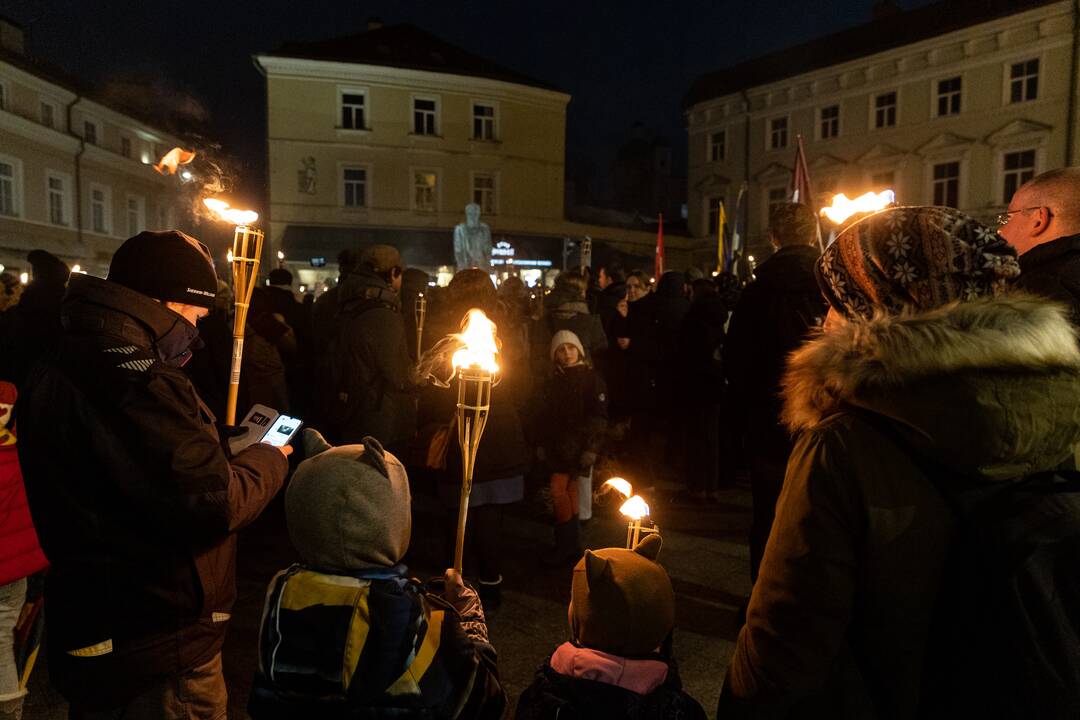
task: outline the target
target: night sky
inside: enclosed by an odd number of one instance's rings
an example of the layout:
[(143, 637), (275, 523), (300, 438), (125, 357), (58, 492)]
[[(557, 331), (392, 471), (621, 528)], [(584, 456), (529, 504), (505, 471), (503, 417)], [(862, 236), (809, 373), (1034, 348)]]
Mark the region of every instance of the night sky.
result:
[[(711, 2), (661, 2), (638, 0), (525, 2), (520, 0), (476, 1), (427, 0), (366, 2), (298, 2), (294, 0), (264, 0), (260, 2), (131, 0), (0, 0), (0, 13), (25, 26), (29, 53), (101, 87), (111, 83), (152, 82), (163, 88), (163, 104), (188, 96), (196, 100), (176, 107), (203, 107), (209, 135), (239, 161), (240, 195), (260, 201), (264, 174), (264, 86), (250, 55), (275, 49), (286, 40), (312, 40), (363, 31), (368, 17), (377, 16), (387, 24), (409, 22), (508, 67), (554, 85), (573, 96), (568, 113), (568, 178), (587, 168), (594, 168), (594, 188), (603, 203), (615, 151), (636, 120), (672, 141), (676, 171), (685, 172), (686, 143), (680, 100), (698, 74), (869, 20), (874, 0)], [(901, 7), (925, 4), (925, 0), (906, 0)]]

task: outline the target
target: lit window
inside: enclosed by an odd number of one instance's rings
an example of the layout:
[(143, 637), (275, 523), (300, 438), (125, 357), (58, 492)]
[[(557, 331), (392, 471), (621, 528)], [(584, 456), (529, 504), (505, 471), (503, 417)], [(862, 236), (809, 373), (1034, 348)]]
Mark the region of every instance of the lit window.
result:
[(840, 109), (838, 104), (826, 107), (820, 109), (820, 135), (821, 139), (828, 139), (838, 137), (839, 133), (839, 125)]
[(961, 95), (962, 81), (960, 76), (939, 81), (937, 84), (937, 115), (942, 116), (955, 115), (960, 113), (961, 107)]
[(108, 193), (104, 188), (98, 187), (92, 187), (91, 192), (91, 214), (92, 228), (94, 232), (104, 234), (108, 232)]
[(342, 93), (341, 98), (341, 127), (344, 129), (366, 129), (365, 120), (365, 104), (366, 98), (364, 94), (360, 93)]
[(436, 173), (430, 172), (416, 172), (414, 175), (414, 205), (416, 210), (423, 211), (435, 211), (437, 208), (437, 177)]
[(708, 156), (709, 160), (714, 162), (724, 160), (726, 153), (726, 133), (723, 129), (712, 133), (709, 138), (709, 149)]
[(482, 214), (495, 214), (496, 210), (495, 198), (495, 178), (493, 174), (478, 173), (473, 176), (473, 201), (480, 206)]
[(366, 195), (366, 169), (360, 168), (346, 168), (343, 172), (344, 194), (344, 203), (345, 207), (362, 208), (367, 206)]
[(477, 104), (473, 104), (473, 139), (491, 141), (495, 140), (495, 109), (492, 105)]
[(66, 210), (67, 196), (67, 183), (65, 179), (54, 175), (50, 175), (47, 180), (48, 196), (49, 218), (50, 223), (57, 225), (67, 225), (67, 214)]
[(414, 99), (414, 134), (421, 135), (435, 135), (437, 131), (436, 128), (436, 101), (429, 99)]
[(897, 111), (897, 93), (894, 91), (875, 96), (875, 128), (883, 128), (896, 126)]
[(769, 147), (774, 150), (785, 148), (788, 143), (788, 120), (785, 116), (778, 118), (774, 118), (770, 120), (770, 143)]
[(1033, 59), (1012, 64), (1010, 68), (1010, 103), (1015, 103), (1036, 100), (1038, 93), (1039, 59)]
[(18, 215), (18, 180), (15, 163), (0, 159), (0, 215), (14, 217)]
[(1035, 149), (1005, 153), (1003, 160), (1003, 175), (1004, 183), (1002, 205), (1008, 205), (1017, 189), (1026, 182), (1035, 176)]
[(958, 207), (960, 165), (958, 161), (944, 163), (933, 165), (933, 201), (935, 205), (953, 207)]

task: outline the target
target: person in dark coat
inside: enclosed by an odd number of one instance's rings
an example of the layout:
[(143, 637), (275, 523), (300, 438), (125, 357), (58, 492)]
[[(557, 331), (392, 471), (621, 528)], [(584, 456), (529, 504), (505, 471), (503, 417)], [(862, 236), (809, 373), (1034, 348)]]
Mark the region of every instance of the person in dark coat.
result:
[(741, 428), (750, 469), (754, 512), (750, 535), (751, 577), (756, 577), (783, 481), (785, 467), (793, 442), (780, 420), (780, 383), (787, 356), (805, 340), (813, 328), (820, 326), (828, 307), (814, 276), (814, 264), (820, 254), (816, 245), (816, 216), (807, 205), (787, 203), (775, 206), (770, 219), (769, 235), (777, 251), (756, 269), (756, 278), (744, 290), (732, 314), (724, 354), (724, 366), (731, 398), (729, 410), (732, 430)]
[(554, 565), (577, 560), (580, 555), (578, 477), (588, 475), (598, 456), (605, 434), (607, 423), (606, 394), (602, 379), (584, 360), (585, 354), (580, 340), (569, 330), (559, 330), (551, 340), (550, 351), (553, 369), (546, 380), (540, 398), (536, 435), (538, 456), (549, 472), (549, 485), (553, 505), (555, 546), (553, 555), (546, 559)]
[(632, 549), (608, 548), (587, 552), (574, 568), (569, 612), (570, 640), (559, 646), (536, 673), (534, 681), (519, 697), (515, 720), (556, 720), (568, 718), (588, 718), (596, 720), (704, 720), (706, 716), (699, 703), (683, 691), (672, 651), (672, 639), (675, 621), (675, 597), (669, 576), (656, 561), (662, 542), (659, 534), (648, 535)]
[[(447, 288), (447, 294), (432, 322), (432, 338), (441, 338), (461, 331), (463, 319), (471, 308), (481, 309), (494, 323), (500, 347), (498, 358), (500, 382), (492, 388), (490, 410), (474, 469), (474, 482), (469, 500), (464, 566), (466, 575), (475, 578), (485, 607), (496, 610), (501, 600), (503, 545), (503, 517), (506, 506), (524, 499), (524, 476), (531, 458), (521, 420), (531, 389), (532, 378), (528, 371), (527, 348), (517, 335), (501, 333), (505, 314), (489, 275), (475, 267), (457, 272)], [(447, 539), (453, 538), (459, 505), (462, 473), (460, 448), (452, 438), (446, 453), (445, 467), (437, 472), (437, 493), (447, 509)], [(456, 415), (456, 392), (430, 385), (421, 398), (421, 415), (424, 427), (445, 426)], [(453, 373), (447, 366), (433, 370), (440, 377), (448, 377)]]
[(1066, 303), (1070, 307), (1073, 324), (1080, 327), (1080, 168), (1066, 167), (1044, 173), (1028, 181), (1014, 193), (1005, 212), (999, 216), (1000, 234), (1015, 247), (1020, 255), (1021, 274), (1016, 286), (1037, 295)]
[(312, 331), (314, 352), (316, 357), (321, 357), (332, 339), (335, 335), (338, 327), (338, 313), (340, 309), (339, 297), (342, 284), (358, 265), (360, 255), (357, 249), (348, 248), (339, 252), (337, 259), (339, 270), (339, 276), (336, 284), (321, 294), (316, 300), (311, 310)]
[(687, 481), (686, 498), (692, 502), (716, 501), (720, 477), (720, 407), (724, 397), (723, 360), (724, 330), (730, 310), (712, 280), (703, 278), (693, 281), (693, 299), (682, 325), (679, 341), (681, 360), (679, 371), (684, 383), (680, 395), (680, 402), (685, 419), (686, 442), (684, 446), (685, 458), (683, 464)]
[(301, 417), (310, 415), (311, 384), (314, 371), (315, 355), (311, 313), (314, 305), (298, 301), (293, 288), (293, 274), (285, 268), (276, 268), (269, 273), (267, 286), (256, 289), (263, 295), (267, 313), (278, 316), (278, 323), (285, 325), (289, 331), (288, 347), (278, 340), (275, 344), (285, 369), (288, 404), (293, 414)]
[(61, 337), (60, 307), (70, 272), (68, 266), (55, 256), (43, 250), (33, 250), (26, 256), (32, 267), (31, 280), (22, 292), (18, 304), (6, 313), (4, 335), (0, 340), (0, 378), (10, 381), (21, 387), (30, 370), (38, 360), (55, 350)]
[(586, 282), (581, 275), (574, 273), (564, 273), (558, 277), (550, 294), (545, 298), (543, 315), (531, 324), (529, 331), (530, 353), (535, 378), (540, 381), (548, 375), (552, 368), (549, 349), (552, 337), (561, 330), (573, 332), (579, 339), (585, 352), (584, 360), (590, 364), (603, 363), (609, 345), (599, 316), (590, 313), (585, 300)]
[[(1013, 248), (993, 232), (951, 207), (892, 208), (864, 219), (843, 231), (817, 264), (830, 307), (824, 333), (802, 346), (791, 358), (784, 381), (784, 421), (799, 437), (790, 459), (776, 517), (717, 710), (719, 718), (886, 718), (958, 717), (967, 713), (936, 714), (923, 704), (929, 688), (954, 682), (963, 667), (934, 672), (928, 669), (942, 651), (967, 651), (932, 644), (946, 627), (931, 629), (958, 520), (942, 488), (1000, 490), (1019, 475), (1053, 469), (1069, 458), (1080, 435), (1080, 353), (1064, 305), (1002, 292), (1020, 272)], [(986, 676), (978, 690), (959, 699), (973, 717), (1023, 717), (984, 705), (999, 681)], [(977, 643), (996, 648), (1025, 629), (997, 627)], [(1075, 676), (1047, 681), (1076, 698)], [(1055, 587), (1029, 587), (1026, 592), (1053, 597)]]
[(189, 358), (198, 333), (195, 323), (214, 302), (218, 282), (206, 246), (179, 232), (143, 232), (125, 242), (114, 255), (107, 280), (79, 274), (71, 279), (61, 310), (64, 330), (57, 352), (37, 364), (19, 397), (19, 452), (31, 513), (43, 548), (52, 565), (46, 580), (49, 677), (70, 704), (73, 718), (92, 711), (107, 711), (132, 717), (223, 716), (227, 705), (220, 653), (235, 596), (235, 532), (255, 519), (284, 483), (290, 449), (256, 443), (230, 459), (223, 450), (214, 419), (181, 368)]
[(401, 449), (413, 440), (417, 426), (417, 393), (421, 384), (410, 356), (399, 300), (403, 269), (399, 252), (389, 245), (373, 245), (364, 249), (357, 269), (342, 282), (338, 296), (338, 327), (329, 345), (323, 352), (317, 378), (319, 415), (325, 433), (332, 442), (344, 444), (359, 442), (362, 437), (371, 435), (393, 451)]
[(370, 437), (361, 444), (330, 447), (315, 430), (304, 430), (305, 461), (299, 465), (285, 494), (285, 511), (290, 538), (302, 561), (276, 574), (268, 590), (260, 632), (259, 661), (248, 711), (255, 720), (297, 718), (459, 718), (463, 720), (500, 720), (507, 703), (499, 680), (496, 652), (489, 641), (483, 605), (453, 568), (425, 586), (410, 576), (402, 561), (409, 547), (412, 529), (410, 481), (401, 462)]
[(626, 273), (620, 264), (612, 262), (600, 267), (598, 271), (596, 284), (599, 290), (596, 303), (596, 309), (609, 340), (610, 345), (615, 343), (615, 337), (612, 333), (611, 326), (618, 313), (618, 304), (626, 298)]

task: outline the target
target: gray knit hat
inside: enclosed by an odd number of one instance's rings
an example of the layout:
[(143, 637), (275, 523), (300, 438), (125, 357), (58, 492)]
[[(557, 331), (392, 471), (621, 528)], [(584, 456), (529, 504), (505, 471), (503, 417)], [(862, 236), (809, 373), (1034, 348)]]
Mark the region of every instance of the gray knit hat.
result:
[(297, 467), (285, 496), (286, 519), (291, 540), (306, 565), (329, 571), (350, 571), (375, 567), (390, 567), (399, 563), (409, 546), (411, 531), (411, 497), (405, 468), (397, 458), (385, 451), (375, 438), (365, 437), (362, 444), (331, 447), (316, 430), (304, 429), (304, 446), (308, 458)]
[(561, 345), (566, 344), (572, 345), (578, 349), (580, 360), (585, 360), (586, 355), (582, 344), (579, 338), (573, 331), (563, 329), (555, 333), (550, 344), (550, 356), (552, 361), (554, 361), (556, 351)]

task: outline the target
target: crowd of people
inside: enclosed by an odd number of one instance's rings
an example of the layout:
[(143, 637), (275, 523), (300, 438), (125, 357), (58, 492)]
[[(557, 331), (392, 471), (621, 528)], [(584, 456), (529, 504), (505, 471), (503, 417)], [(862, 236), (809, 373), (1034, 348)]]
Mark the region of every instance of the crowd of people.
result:
[[(441, 289), (386, 244), (341, 252), (339, 282), (316, 300), (296, 297), (288, 270), (275, 269), (250, 300), (238, 406), (261, 404), (306, 421), (294, 445), (252, 444), (233, 455), (225, 441), (243, 430), (221, 425), (232, 346), (230, 293), (202, 243), (178, 231), (139, 233), (117, 250), (106, 279), (76, 274), (48, 253), (32, 252), (33, 280), (25, 289), (5, 280), (0, 336), (0, 597), (0, 719), (19, 718), (24, 694), (11, 646), (28, 579), (45, 572), (49, 675), (77, 718), (224, 717), (227, 705), (220, 655), (235, 596), (236, 535), (283, 489), (289, 535), (301, 561), (275, 575), (266, 595), (251, 716), (500, 718), (509, 706), (484, 617), (501, 603), (504, 512), (535, 494), (548, 505), (553, 542), (536, 550), (545, 564), (573, 568), (568, 632), (516, 703), (516, 717), (704, 718), (702, 707), (681, 688), (672, 646), (675, 595), (653, 534), (632, 548), (583, 549), (580, 522), (589, 515), (593, 479), (625, 474), (678, 502), (708, 505), (746, 468), (755, 510), (749, 539), (753, 588), (717, 709), (717, 718), (1077, 717), (1080, 712), (1080, 490), (1075, 457), (1080, 431), (1080, 170), (1063, 168), (1037, 177), (1019, 189), (993, 229), (950, 207), (893, 207), (851, 223), (822, 251), (810, 208), (790, 203), (773, 208), (768, 232), (775, 250), (745, 287), (734, 276), (672, 271), (655, 278), (614, 265), (565, 271), (547, 291), (466, 267)], [(441, 501), (448, 566), (458, 508), (462, 459), (454, 436), (455, 396), (431, 382), (449, 374), (443, 343), (473, 307), (483, 310), (498, 327), (501, 369), (474, 474), (464, 568), (421, 584), (402, 563), (410, 546), (414, 494)], [(428, 301), (422, 343), (417, 347), (416, 299)]]

